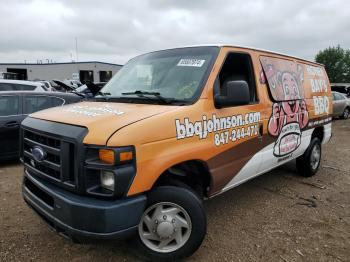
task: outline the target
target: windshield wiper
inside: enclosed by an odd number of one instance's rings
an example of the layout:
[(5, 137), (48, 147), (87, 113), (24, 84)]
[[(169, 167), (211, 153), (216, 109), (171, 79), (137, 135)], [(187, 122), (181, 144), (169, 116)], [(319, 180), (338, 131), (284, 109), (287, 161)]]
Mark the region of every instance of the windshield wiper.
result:
[(176, 101), (175, 99), (167, 98), (163, 97), (159, 92), (152, 92), (137, 90), (138, 91), (130, 92), (125, 92), (120, 94), (125, 95), (136, 95), (140, 97), (144, 97), (147, 98), (147, 95), (156, 97), (158, 100), (166, 104), (170, 104), (175, 101)]

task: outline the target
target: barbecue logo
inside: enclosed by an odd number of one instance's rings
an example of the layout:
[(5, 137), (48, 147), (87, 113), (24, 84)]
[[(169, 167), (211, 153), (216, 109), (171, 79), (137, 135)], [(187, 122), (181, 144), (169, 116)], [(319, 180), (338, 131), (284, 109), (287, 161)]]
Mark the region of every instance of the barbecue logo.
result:
[[(304, 78), (304, 71), (302, 66), (292, 62), (269, 58), (261, 61), (262, 62), (266, 79), (269, 84), (271, 93), (275, 101), (272, 107), (272, 114), (270, 117), (268, 125), (268, 130), (270, 135), (277, 137), (273, 152), (276, 157), (286, 156), (296, 150), (301, 145), (302, 130), (308, 123), (309, 115), (302, 91), (302, 86)], [(264, 78), (261, 82), (266, 82)]]

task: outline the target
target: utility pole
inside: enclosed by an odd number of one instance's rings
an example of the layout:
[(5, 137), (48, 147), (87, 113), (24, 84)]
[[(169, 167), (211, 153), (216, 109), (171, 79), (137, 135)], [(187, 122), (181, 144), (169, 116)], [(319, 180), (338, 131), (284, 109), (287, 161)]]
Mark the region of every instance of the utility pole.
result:
[(79, 61), (78, 56), (78, 41), (77, 37), (75, 37), (75, 41), (76, 47), (75, 45), (76, 49), (76, 62), (78, 62)]
[[(79, 73), (79, 66), (78, 61), (79, 63), (78, 54), (78, 41), (77, 37), (75, 37), (76, 47), (76, 61), (77, 73)], [(79, 76), (79, 82), (80, 80), (80, 74)]]

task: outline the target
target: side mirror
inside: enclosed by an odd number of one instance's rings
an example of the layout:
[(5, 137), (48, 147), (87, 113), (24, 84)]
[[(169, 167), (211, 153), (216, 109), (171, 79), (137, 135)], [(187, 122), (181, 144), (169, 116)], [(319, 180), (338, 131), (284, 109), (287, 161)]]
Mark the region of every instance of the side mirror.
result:
[(231, 81), (227, 82), (223, 88), (227, 90), (226, 91), (227, 95), (225, 96), (219, 94), (215, 94), (214, 98), (215, 106), (218, 108), (233, 106), (249, 104), (250, 100), (250, 94), (249, 87), (246, 81), (238, 80), (236, 81)]

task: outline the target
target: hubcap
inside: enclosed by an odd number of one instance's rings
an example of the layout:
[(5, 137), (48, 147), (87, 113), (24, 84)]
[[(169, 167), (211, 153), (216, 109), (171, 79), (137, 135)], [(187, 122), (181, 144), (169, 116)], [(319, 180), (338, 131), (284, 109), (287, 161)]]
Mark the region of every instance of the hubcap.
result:
[(317, 143), (313, 148), (311, 154), (310, 161), (311, 167), (314, 171), (318, 166), (320, 161), (321, 154), (320, 149), (320, 147)]
[(344, 114), (344, 118), (348, 118), (349, 112), (349, 110), (347, 109), (345, 109)]
[(190, 236), (192, 228), (191, 220), (187, 212), (177, 204), (168, 202), (160, 202), (149, 207), (143, 214), (140, 222), (138, 228), (140, 239), (147, 247), (156, 252), (167, 253), (175, 251), (184, 245), (188, 240)]

